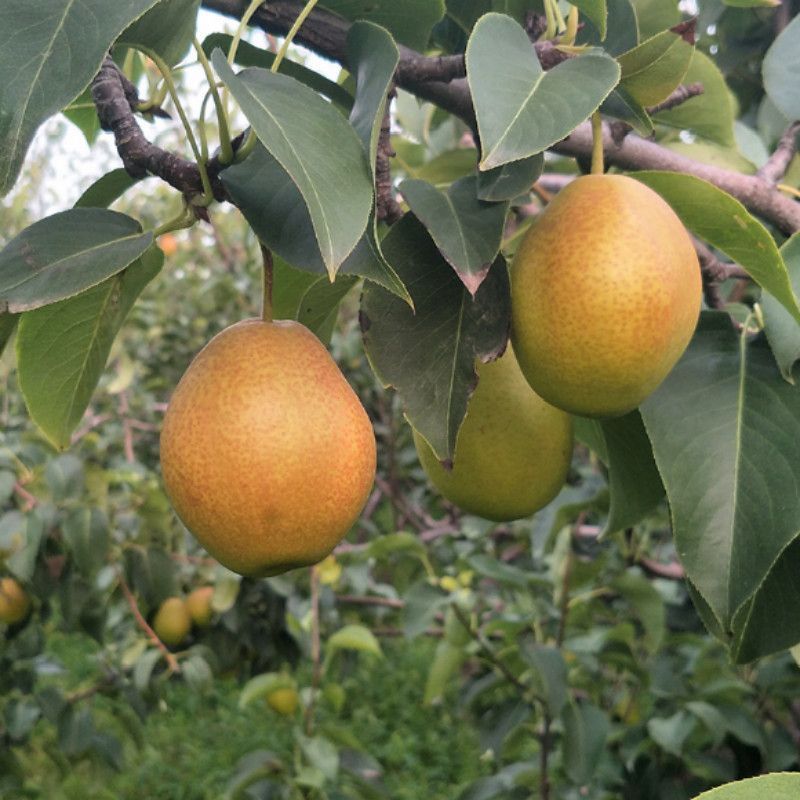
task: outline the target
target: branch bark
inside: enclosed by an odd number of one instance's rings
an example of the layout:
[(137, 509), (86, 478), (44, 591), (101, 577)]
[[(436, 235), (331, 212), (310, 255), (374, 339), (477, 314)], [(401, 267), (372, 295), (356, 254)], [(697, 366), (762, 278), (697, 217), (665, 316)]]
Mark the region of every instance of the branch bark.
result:
[[(750, 176), (700, 163), (632, 134), (619, 143), (614, 142), (607, 124), (604, 128), (605, 163), (627, 170), (653, 169), (688, 173), (707, 180), (740, 200), (748, 209), (788, 235), (800, 230), (800, 204), (784, 196), (761, 176)], [(400, 46), (400, 62), (396, 75), (397, 86), (460, 117), (471, 127), (475, 128), (475, 116), (466, 79), (458, 78), (448, 81), (428, 79), (426, 69), (433, 71), (443, 69), (410, 48)], [(308, 18), (294, 41), (324, 56), (347, 66), (346, 39), (349, 22), (327, 11), (316, 9)], [(296, 18), (303, 4), (297, 0), (273, 0), (258, 10), (250, 22), (271, 34), (285, 34)], [(552, 149), (561, 155), (586, 157), (591, 154), (591, 130), (588, 122), (579, 126), (574, 133)], [(201, 0), (204, 8), (240, 19), (246, 4), (245, 0)]]

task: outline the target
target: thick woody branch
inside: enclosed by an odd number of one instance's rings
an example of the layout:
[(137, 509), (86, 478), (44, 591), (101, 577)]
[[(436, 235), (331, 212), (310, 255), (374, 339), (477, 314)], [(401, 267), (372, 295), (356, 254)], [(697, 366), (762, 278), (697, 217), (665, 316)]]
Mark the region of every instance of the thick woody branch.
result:
[(390, 159), (396, 155), (391, 143), (390, 131), (391, 123), (389, 103), (387, 102), (377, 147), (376, 164), (376, 203), (378, 219), (392, 224), (402, 217), (403, 212), (394, 195), (390, 166)]
[(745, 279), (749, 278), (748, 273), (737, 265), (723, 262), (718, 259), (711, 249), (700, 240), (692, 238), (701, 268), (703, 283), (703, 292), (706, 303), (709, 308), (723, 309), (726, 303), (720, 292), (720, 284), (730, 278)]
[(757, 175), (765, 181), (773, 185), (779, 182), (785, 174), (798, 148), (798, 138), (800, 138), (800, 122), (794, 122), (784, 133), (779, 141), (777, 148), (764, 165), (758, 170)]
[[(107, 56), (91, 86), (92, 95), (102, 127), (114, 134), (117, 150), (128, 173), (134, 177), (141, 178), (151, 175), (157, 176), (188, 197), (203, 194), (201, 178), (196, 164), (151, 143), (142, 132), (134, 113), (138, 98), (135, 87), (125, 77), (111, 58)], [(221, 166), (212, 161), (209, 165), (209, 174), (216, 199), (226, 200), (226, 194), (217, 176)]]
[[(614, 142), (606, 125), (605, 154), (607, 164), (627, 170), (655, 169), (688, 173), (709, 181), (738, 199), (754, 213), (768, 221), (787, 234), (800, 230), (800, 204), (785, 197), (761, 176), (749, 176), (698, 162), (634, 135), (627, 136), (620, 144)], [(471, 127), (475, 128), (475, 117), (468, 86), (464, 77), (448, 81), (423, 79), (420, 73), (420, 54), (401, 45), (396, 81), (398, 86), (460, 117)], [(308, 18), (294, 40), (328, 58), (347, 65), (346, 40), (349, 22), (327, 11), (316, 9)], [(303, 4), (297, 0), (272, 0), (259, 9), (251, 22), (270, 33), (285, 34), (298, 15)], [(590, 125), (584, 122), (573, 134), (552, 149), (568, 156), (587, 156), (591, 154), (592, 142)], [(203, 0), (204, 8), (241, 19), (247, 0)]]

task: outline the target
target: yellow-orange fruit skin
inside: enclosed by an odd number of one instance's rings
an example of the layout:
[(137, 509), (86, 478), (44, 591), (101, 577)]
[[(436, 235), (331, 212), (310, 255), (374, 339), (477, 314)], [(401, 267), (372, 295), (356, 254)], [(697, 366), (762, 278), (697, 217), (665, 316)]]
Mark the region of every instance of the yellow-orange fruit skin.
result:
[(165, 600), (158, 609), (153, 621), (153, 629), (161, 641), (170, 646), (180, 645), (187, 637), (191, 628), (191, 617), (183, 599), (176, 597), (172, 597)]
[(547, 403), (532, 390), (521, 372), (510, 346), (503, 356), (494, 362), (478, 365), (479, 383), (469, 402), (466, 416), (458, 433), (451, 470), (445, 469), (428, 443), (415, 430), (414, 438), (420, 460), (429, 478), (442, 495), (465, 511), (496, 521), (506, 521), (529, 516), (549, 503), (562, 487), (566, 479), (572, 452), (572, 420), (567, 413)]
[(0, 578), (0, 622), (11, 625), (21, 622), (27, 616), (30, 609), (30, 598), (20, 583), (11, 577)]
[(318, 562), (331, 552), (356, 520), (373, 485), (376, 465), (375, 437), (367, 413), (325, 347), (307, 328), (293, 321), (246, 320), (231, 326), (212, 339), (190, 365), (175, 390), (166, 413), (161, 438), (161, 463), (166, 490), (179, 517), (205, 548), (224, 565), (244, 576), (264, 577)]
[(265, 699), (268, 706), (277, 713), (283, 716), (293, 716), (297, 709), (299, 704), (299, 696), (297, 692), (294, 688), (288, 687), (274, 690), (267, 695)]
[(618, 416), (635, 408), (658, 387), (685, 350), (697, 325), (702, 293), (700, 269), (692, 241), (678, 217), (659, 195), (635, 179), (618, 175), (586, 175), (575, 180), (556, 196), (522, 240), (512, 266), (512, 339), (521, 368), (532, 388), (550, 403), (573, 413), (593, 417)]
[(193, 624), (199, 627), (207, 627), (209, 624), (213, 615), (213, 611), (211, 603), (214, 590), (213, 586), (205, 586), (194, 589), (187, 597), (185, 603)]

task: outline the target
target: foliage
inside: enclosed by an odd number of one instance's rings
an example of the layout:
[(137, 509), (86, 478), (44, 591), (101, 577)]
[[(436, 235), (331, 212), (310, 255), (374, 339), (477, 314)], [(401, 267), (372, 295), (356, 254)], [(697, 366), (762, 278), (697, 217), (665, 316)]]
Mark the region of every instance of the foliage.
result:
[[(0, 265), (0, 372), (4, 385), (0, 442), (0, 573), (17, 578), (33, 601), (29, 616), (0, 630), (0, 794), (14, 798), (56, 791), (28, 778), (44, 764), (64, 775), (63, 796), (109, 791), (105, 770), (120, 772), (114, 791), (218, 797), (223, 769), (229, 798), (405, 798), (683, 798), (764, 772), (800, 771), (800, 674), (789, 649), (800, 640), (799, 391), (792, 372), (798, 353), (797, 234), (800, 163), (796, 154), (798, 2), (699, 0), (694, 20), (673, 0), (435, 0), (326, 0), (253, 6), (254, 22), (283, 37), (303, 12), (311, 16), (277, 48), (216, 31), (201, 44), (195, 37), (199, 7), (242, 15), (218, 0), (127, 0), (115, 3), (6, 0), (0, 14), (8, 39), (0, 65), (0, 186), (7, 194)], [(605, 149), (607, 167), (628, 170), (660, 194), (699, 241), (707, 307), (683, 360), (641, 408), (617, 420), (575, 420), (578, 439), (569, 480), (555, 501), (531, 519), (499, 525), (465, 515), (432, 493), (416, 460), (409, 421), (444, 463), (450, 460), (476, 381), (475, 363), (502, 354), (510, 326), (509, 263), (522, 236), (552, 195)], [(157, 435), (169, 395), (194, 354), (223, 327), (257, 312), (261, 272), (276, 313), (299, 319), (325, 340), (370, 413), (379, 443), (379, 480), (361, 519), (336, 553), (316, 568), (264, 581), (241, 580), (206, 556), (175, 518), (160, 484)], [(33, 188), (46, 173), (25, 157), (36, 129), (59, 111), (80, 128), (89, 144), (111, 132), (123, 165), (84, 187), (76, 207), (31, 214)], [(212, 585), (213, 620), (172, 650), (149, 627), (161, 602)], [(260, 725), (271, 691), (299, 691), (299, 708), (265, 730), (226, 740), (228, 729)], [(179, 736), (214, 777), (193, 793), (169, 762)], [(323, 76), (289, 44), (292, 37), (343, 66)], [(745, 780), (708, 796), (753, 797)], [(170, 704), (181, 711), (172, 728), (159, 717)], [(426, 772), (414, 788), (400, 780), (409, 770)], [(225, 201), (240, 209), (245, 220), (221, 210)], [(151, 773), (131, 769), (142, 753)]]

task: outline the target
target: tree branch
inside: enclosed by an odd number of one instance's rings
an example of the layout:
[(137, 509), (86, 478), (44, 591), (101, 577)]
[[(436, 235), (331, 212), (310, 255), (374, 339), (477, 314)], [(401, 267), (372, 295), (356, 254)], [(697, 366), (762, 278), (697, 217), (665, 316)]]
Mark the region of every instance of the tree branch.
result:
[(764, 165), (758, 170), (757, 175), (765, 181), (773, 185), (779, 182), (783, 177), (796, 153), (800, 136), (800, 122), (795, 122), (789, 126), (780, 139), (776, 149)]
[[(760, 176), (750, 176), (701, 163), (634, 135), (627, 136), (623, 142), (615, 143), (606, 124), (605, 149), (606, 164), (626, 170), (654, 169), (688, 173), (707, 180), (735, 197), (752, 212), (775, 225), (780, 231), (788, 235), (800, 230), (800, 204), (784, 196)], [(425, 79), (423, 65), (428, 64), (420, 54), (401, 45), (396, 81), (398, 86), (458, 116), (471, 127), (475, 128), (475, 116), (466, 79), (457, 77), (449, 82)], [(349, 22), (323, 9), (315, 9), (298, 32), (295, 41), (323, 56), (347, 66), (346, 41)], [(270, 33), (285, 34), (296, 18), (303, 4), (297, 0), (272, 0), (257, 11), (250, 23)], [(592, 143), (590, 123), (583, 123), (568, 138), (553, 147), (554, 152), (573, 157), (590, 155)], [(246, 4), (245, 0), (202, 0), (204, 8), (240, 19)], [(432, 72), (443, 69), (440, 64), (429, 66)]]

